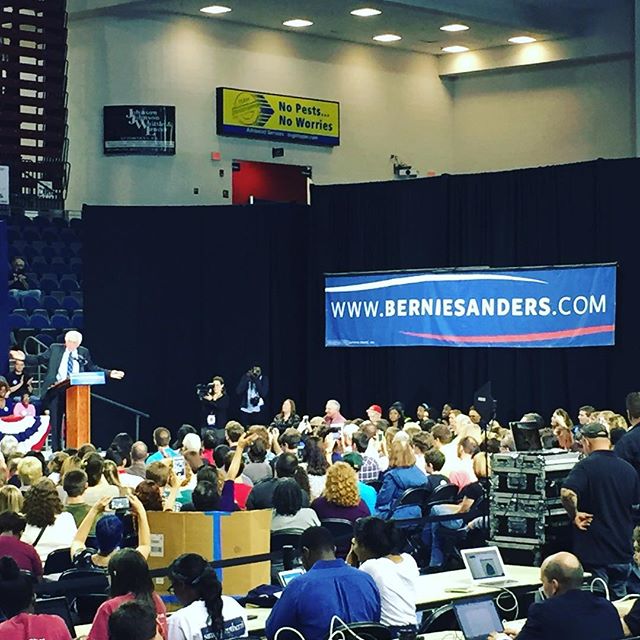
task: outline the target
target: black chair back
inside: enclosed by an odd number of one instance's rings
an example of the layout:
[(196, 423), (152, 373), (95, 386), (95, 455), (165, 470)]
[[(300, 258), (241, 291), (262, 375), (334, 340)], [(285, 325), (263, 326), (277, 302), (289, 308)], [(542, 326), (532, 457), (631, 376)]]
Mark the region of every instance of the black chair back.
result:
[[(270, 550), (272, 554), (276, 554), (271, 561), (271, 578), (272, 584), (279, 584), (278, 579), (278, 572), (285, 570), (285, 546), (287, 549), (286, 565), (290, 565), (300, 565), (299, 546), (299, 542), (301, 534), (299, 531), (282, 530), (282, 531), (271, 533)], [(291, 568), (291, 566), (287, 566), (286, 568)]]
[(459, 491), (458, 487), (454, 484), (448, 483), (437, 487), (430, 495), (428, 501), (428, 505), (451, 503), (457, 502), (456, 501)]
[(459, 630), (459, 627), (452, 604), (447, 604), (432, 611), (428, 616), (424, 616), (418, 632), (420, 635), (440, 631), (455, 630)]
[(328, 518), (321, 520), (321, 525), (329, 530), (333, 536), (336, 549), (336, 553), (337, 557), (346, 558), (351, 546), (351, 542), (353, 538), (354, 529), (353, 524), (350, 520), (335, 518)]
[(414, 505), (422, 506), (432, 494), (426, 487), (415, 487), (405, 490), (401, 496), (397, 506)]
[(337, 630), (345, 640), (391, 640), (391, 630), (384, 624), (372, 622), (359, 622), (343, 625), (335, 626), (333, 630), (334, 637)]
[(72, 565), (70, 553), (70, 548), (63, 548), (61, 549), (57, 549), (49, 553), (46, 559), (44, 567), (44, 575), (57, 574), (72, 568)]
[(71, 637), (75, 637), (76, 633), (68, 603), (67, 598), (63, 596), (48, 598), (36, 599), (34, 605), (34, 612), (37, 614), (42, 614), (55, 615), (61, 617), (67, 626)]

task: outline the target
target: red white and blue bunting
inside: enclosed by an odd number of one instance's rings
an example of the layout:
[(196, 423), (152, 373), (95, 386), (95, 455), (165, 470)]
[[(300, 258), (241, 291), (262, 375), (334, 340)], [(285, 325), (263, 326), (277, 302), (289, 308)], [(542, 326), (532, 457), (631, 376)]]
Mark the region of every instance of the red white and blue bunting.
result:
[(35, 417), (29, 416), (21, 417), (15, 416), (0, 418), (0, 439), (6, 435), (13, 435), (18, 441), (20, 451), (25, 451), (33, 450), (38, 451), (44, 446), (50, 427), (50, 420), (49, 416), (44, 415)]

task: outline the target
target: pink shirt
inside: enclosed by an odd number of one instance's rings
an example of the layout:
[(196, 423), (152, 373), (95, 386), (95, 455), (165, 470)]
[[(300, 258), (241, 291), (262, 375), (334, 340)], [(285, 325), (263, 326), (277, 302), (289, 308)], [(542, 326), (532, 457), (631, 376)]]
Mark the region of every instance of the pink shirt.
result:
[(22, 613), (0, 624), (0, 638), (5, 638), (13, 640), (71, 640), (71, 636), (65, 622), (59, 617), (54, 615)]
[[(98, 608), (88, 635), (86, 640), (109, 640), (108, 627), (108, 622), (110, 614), (118, 608), (123, 603), (136, 599), (132, 592), (122, 596), (117, 596), (106, 601)], [(158, 595), (154, 591), (153, 598), (157, 614), (157, 620), (161, 630), (162, 637), (167, 639), (167, 626), (166, 607)]]
[(22, 541), (12, 535), (0, 535), (0, 557), (8, 556), (13, 558), (20, 569), (31, 572), (34, 576), (39, 577), (43, 574), (43, 566), (40, 558), (33, 546)]
[(13, 415), (22, 417), (29, 416), (36, 417), (36, 410), (34, 405), (30, 404), (25, 407), (21, 401), (14, 406)]

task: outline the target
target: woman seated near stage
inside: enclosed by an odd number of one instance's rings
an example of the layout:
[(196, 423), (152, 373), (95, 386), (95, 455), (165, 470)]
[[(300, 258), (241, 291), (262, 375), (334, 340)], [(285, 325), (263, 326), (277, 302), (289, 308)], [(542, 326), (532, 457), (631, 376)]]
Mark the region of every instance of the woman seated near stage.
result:
[(64, 621), (59, 616), (49, 615), (37, 615), (32, 612), (35, 599), (33, 581), (31, 576), (21, 572), (13, 558), (6, 556), (0, 559), (0, 601), (2, 605), (2, 612), (6, 620), (0, 624), (0, 638), (20, 640), (24, 638), (37, 638), (43, 640), (71, 640), (71, 636)]
[(108, 571), (110, 586), (110, 597), (98, 608), (86, 640), (109, 640), (108, 625), (110, 615), (123, 603), (134, 600), (145, 604), (156, 611), (158, 627), (163, 638), (167, 638), (167, 623), (166, 608), (160, 597), (155, 593), (153, 583), (145, 557), (136, 550), (132, 549), (122, 549), (113, 554), (108, 563)]
[(389, 469), (385, 472), (382, 484), (376, 502), (376, 514), (385, 519), (393, 518), (397, 519), (416, 518), (421, 516), (420, 506), (410, 505), (396, 508), (401, 496), (407, 489), (425, 486), (427, 481), (426, 475), (416, 465), (416, 458), (412, 447), (409, 441), (405, 439), (396, 439), (391, 444), (389, 455)]
[(183, 608), (173, 613), (168, 622), (168, 640), (207, 640), (211, 638), (230, 640), (247, 637), (247, 616), (244, 608), (231, 597), (222, 595), (222, 586), (215, 571), (202, 556), (192, 553), (180, 555), (169, 567), (170, 590), (174, 592)]
[(370, 512), (365, 502), (361, 499), (357, 481), (357, 475), (354, 469), (348, 464), (344, 462), (337, 462), (328, 468), (326, 484), (323, 494), (311, 503), (311, 507), (316, 513), (320, 521), (331, 518), (345, 519), (353, 522), (362, 517), (369, 516)]
[[(111, 499), (105, 496), (92, 507), (82, 522), (71, 544), (70, 551), (72, 562), (75, 568), (90, 568), (107, 569), (110, 560), (123, 544), (124, 530), (123, 518), (113, 513), (103, 515), (109, 506)], [(150, 552), (150, 530), (146, 512), (140, 500), (134, 496), (129, 496), (129, 508), (137, 523), (138, 541), (137, 551), (146, 559)], [(95, 526), (95, 536), (97, 544), (97, 549), (86, 547), (86, 540), (97, 517), (100, 517)]]
[(272, 532), (285, 531), (295, 533), (301, 533), (311, 526), (320, 526), (320, 522), (316, 513), (312, 508), (302, 507), (303, 497), (303, 492), (294, 478), (283, 478), (278, 481), (273, 494), (273, 506), (271, 528)]
[(280, 433), (282, 433), (289, 428), (297, 428), (301, 420), (299, 416), (296, 412), (296, 406), (294, 401), (288, 398), (284, 400), (280, 411), (274, 418), (270, 426), (272, 428), (277, 428)]
[(41, 559), (43, 564), (51, 551), (62, 548), (68, 548), (70, 541), (76, 536), (77, 528), (72, 514), (65, 511), (54, 483), (47, 478), (42, 478), (26, 492), (24, 499), (23, 513), (26, 518), (27, 524), (22, 540), (33, 545)]
[(355, 522), (354, 529), (354, 536), (347, 562), (370, 575), (376, 583), (381, 596), (381, 622), (390, 627), (394, 638), (399, 636), (402, 631), (416, 632), (416, 591), (419, 569), (414, 559), (408, 553), (401, 553), (403, 539), (392, 520), (387, 521), (374, 517), (366, 517)]

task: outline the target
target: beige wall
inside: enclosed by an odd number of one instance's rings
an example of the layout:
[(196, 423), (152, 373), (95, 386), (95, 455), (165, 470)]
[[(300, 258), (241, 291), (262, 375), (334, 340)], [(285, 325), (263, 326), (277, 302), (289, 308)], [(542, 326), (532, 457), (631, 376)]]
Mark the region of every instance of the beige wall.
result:
[[(287, 144), (283, 163), (312, 165), (316, 184), (390, 179), (393, 174), (389, 155), (396, 154), (422, 172), (433, 169), (439, 172), (452, 170), (452, 109), (450, 93), (437, 76), (436, 58), (387, 48), (358, 45), (287, 33), (252, 29), (213, 20), (160, 15), (154, 19), (122, 19), (106, 17), (71, 20), (69, 32), (69, 123), (71, 178), (67, 209), (79, 209), (83, 203), (129, 204), (206, 204), (231, 202), (222, 198), (222, 190), (230, 188), (230, 164), (232, 159), (272, 161), (270, 143), (215, 136), (214, 94), (218, 85), (337, 100), (341, 103), (342, 144), (333, 150)], [(174, 104), (177, 108), (177, 154), (173, 157), (105, 157), (102, 152), (102, 107), (106, 104)], [(220, 149), (224, 163), (211, 162), (210, 152)], [(225, 178), (218, 177), (219, 167), (227, 169)], [(193, 195), (193, 187), (200, 188), (200, 196)]]
[(462, 76), (455, 80), (445, 80), (451, 86), (454, 98), (453, 115), (454, 171), (459, 172), (481, 172), (583, 161), (600, 157), (609, 158), (632, 156), (634, 152), (633, 97), (632, 59), (619, 59), (614, 61), (583, 63), (577, 62), (514, 69)]

